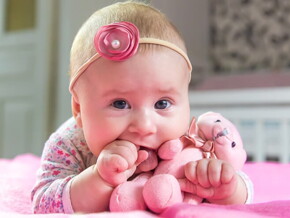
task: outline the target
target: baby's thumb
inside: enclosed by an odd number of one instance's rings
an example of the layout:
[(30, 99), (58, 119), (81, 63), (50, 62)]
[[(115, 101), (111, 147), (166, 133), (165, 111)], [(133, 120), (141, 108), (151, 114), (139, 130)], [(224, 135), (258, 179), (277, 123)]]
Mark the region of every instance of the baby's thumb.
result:
[(196, 194), (196, 185), (188, 180), (189, 179), (184, 178), (182, 179), (178, 179), (178, 180), (180, 187), (181, 191), (188, 192), (186, 193)]
[(187, 179), (180, 179), (178, 180), (181, 190), (188, 193), (194, 194), (202, 198), (208, 198), (213, 196), (214, 194), (214, 189), (212, 187), (208, 188), (205, 188), (197, 184), (195, 184), (191, 182)]

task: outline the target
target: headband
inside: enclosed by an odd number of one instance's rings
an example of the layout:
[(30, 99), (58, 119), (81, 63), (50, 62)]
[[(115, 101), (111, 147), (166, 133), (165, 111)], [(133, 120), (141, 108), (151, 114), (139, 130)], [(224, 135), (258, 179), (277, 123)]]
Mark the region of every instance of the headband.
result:
[(151, 44), (160, 45), (168, 48), (173, 50), (181, 55), (185, 60), (191, 72), (192, 66), (190, 61), (186, 53), (180, 48), (174, 44), (170, 42), (164, 40), (153, 38), (139, 38), (139, 31), (137, 27), (133, 24), (128, 22), (119, 22), (103, 26), (99, 29), (94, 38), (94, 45), (97, 52), (90, 58), (78, 69), (76, 73), (72, 75), (69, 87), (71, 93), (74, 85), (78, 79), (85, 71), (89, 66), (92, 63), (101, 57), (107, 58), (107, 59), (115, 61), (123, 61), (133, 56), (137, 51), (140, 44)]

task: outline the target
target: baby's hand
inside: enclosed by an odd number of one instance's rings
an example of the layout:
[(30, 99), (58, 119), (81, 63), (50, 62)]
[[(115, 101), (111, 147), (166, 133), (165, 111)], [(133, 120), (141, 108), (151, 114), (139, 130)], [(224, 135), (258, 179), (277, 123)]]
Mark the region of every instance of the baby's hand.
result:
[(210, 202), (214, 201), (216, 202), (225, 200), (225, 202), (233, 195), (236, 190), (237, 186), (237, 175), (233, 167), (228, 163), (224, 161), (216, 159), (200, 159), (202, 160), (189, 162), (185, 167), (185, 175), (187, 179), (180, 180), (181, 189), (186, 192), (192, 193), (198, 195), (199, 197), (207, 199)]
[(107, 145), (102, 151), (99, 156), (97, 161), (96, 168), (98, 171), (100, 176), (107, 182), (113, 186), (116, 186), (126, 181), (131, 176), (132, 176), (135, 171), (137, 166), (148, 157), (147, 152), (142, 150), (138, 151), (136, 147), (133, 143), (126, 141), (117, 140)]

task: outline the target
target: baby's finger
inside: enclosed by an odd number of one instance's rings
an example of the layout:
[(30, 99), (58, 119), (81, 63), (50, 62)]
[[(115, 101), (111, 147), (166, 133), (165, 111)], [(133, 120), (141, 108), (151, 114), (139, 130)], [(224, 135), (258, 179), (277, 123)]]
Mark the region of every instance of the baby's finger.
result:
[(110, 177), (107, 178), (107, 181), (111, 184), (115, 186), (119, 185), (119, 184), (123, 183), (129, 179), (127, 178), (130, 178), (134, 173), (136, 169), (136, 167), (132, 167), (132, 168), (122, 171), (124, 172), (119, 173), (113, 172)]
[(129, 168), (128, 163), (126, 159), (119, 155), (112, 155), (107, 161), (106, 159), (104, 160), (108, 163), (105, 163), (111, 166), (110, 168), (110, 170), (111, 168), (113, 173), (117, 172), (118, 173), (122, 172), (128, 169)]
[(113, 185), (117, 185), (121, 183), (122, 182), (126, 181), (127, 178), (119, 178), (125, 176), (123, 172), (127, 172), (126, 171), (128, 167), (128, 162), (123, 158), (119, 155), (110, 155), (98, 158), (97, 163), (98, 172), (104, 180)]
[(126, 141), (116, 141), (117, 145), (115, 149), (112, 153), (112, 155), (117, 154), (115, 155), (119, 155), (125, 159), (128, 163), (128, 167), (131, 168), (135, 163), (138, 157), (137, 149), (135, 145), (133, 143)]
[(200, 196), (199, 197), (207, 199), (208, 198), (212, 198), (210, 197), (214, 196), (214, 189), (213, 187), (207, 188), (203, 187), (199, 185), (196, 185), (196, 195)]
[(185, 177), (191, 182), (195, 184), (198, 184), (197, 176), (196, 171), (197, 163), (196, 161), (192, 161), (188, 163), (187, 163), (184, 168)]
[(216, 161), (210, 161), (208, 167), (208, 175), (210, 184), (214, 187), (217, 187), (221, 185), (221, 178), (222, 164), (218, 162), (216, 164)]
[(213, 196), (214, 194), (214, 189), (212, 187), (208, 188), (205, 188), (197, 184), (194, 184), (189, 181), (190, 180), (184, 179), (178, 179), (179, 184), (182, 192), (183, 190), (184, 192), (196, 195), (202, 198), (209, 198)]
[(235, 171), (233, 167), (229, 164), (227, 163), (223, 163), (222, 166), (221, 179), (220, 179), (222, 184), (226, 184), (230, 183), (233, 178), (235, 175)]
[(212, 187), (211, 186), (208, 176), (208, 167), (210, 160), (211, 159), (202, 159), (198, 161), (196, 171), (198, 183), (199, 184), (203, 187), (206, 188)]
[(178, 180), (180, 187), (181, 191), (188, 192), (186, 193), (196, 194), (196, 185), (188, 180), (189, 179), (183, 178), (185, 179), (178, 179)]

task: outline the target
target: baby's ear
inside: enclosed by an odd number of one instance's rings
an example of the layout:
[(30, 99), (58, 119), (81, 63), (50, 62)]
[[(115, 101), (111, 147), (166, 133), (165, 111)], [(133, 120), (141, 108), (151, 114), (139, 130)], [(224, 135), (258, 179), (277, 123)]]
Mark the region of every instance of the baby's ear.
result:
[(82, 128), (82, 122), (80, 109), (80, 105), (77, 100), (75, 96), (72, 96), (71, 101), (72, 110), (73, 116), (74, 116), (78, 126), (81, 128)]

